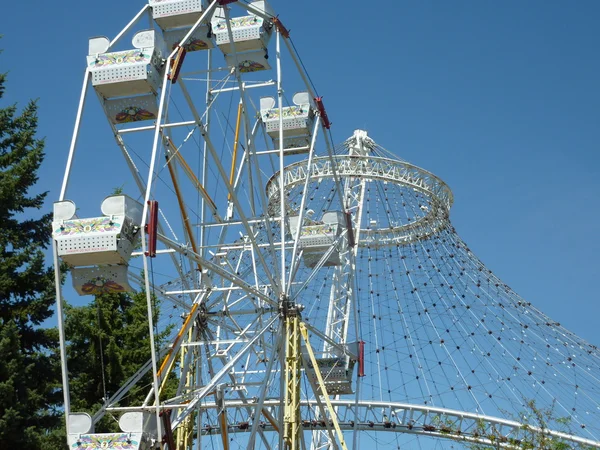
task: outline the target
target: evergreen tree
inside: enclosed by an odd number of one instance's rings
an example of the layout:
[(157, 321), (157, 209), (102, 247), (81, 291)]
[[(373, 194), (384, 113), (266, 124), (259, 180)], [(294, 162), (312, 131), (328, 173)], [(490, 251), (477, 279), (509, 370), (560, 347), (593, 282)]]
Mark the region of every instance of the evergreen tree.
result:
[[(66, 333), (69, 339), (68, 353), (72, 407), (72, 411), (82, 411), (93, 414), (102, 406), (104, 398), (109, 398), (144, 364), (150, 359), (150, 346), (145, 292), (131, 294), (116, 293), (99, 295), (88, 305), (80, 307), (67, 307)], [(152, 380), (150, 372), (119, 402), (119, 406), (140, 406), (149, 390)], [(95, 432), (109, 432), (118, 431), (117, 421), (106, 415), (95, 427)], [(156, 337), (158, 346), (165, 342), (167, 331)], [(167, 388), (172, 392), (176, 386), (176, 380), (171, 380)]]
[[(44, 254), (51, 237), (51, 214), (40, 215), (37, 211), (42, 208), (46, 193), (31, 194), (38, 179), (38, 170), (44, 158), (44, 141), (35, 138), (37, 127), (37, 105), (33, 100), (19, 113), (15, 104), (0, 109), (0, 362), (0, 448), (39, 449), (48, 432), (60, 426), (60, 412), (55, 408), (61, 403), (62, 395), (58, 388), (59, 368), (54, 350), (57, 346), (57, 330), (41, 327), (42, 323), (51, 316), (55, 298), (53, 270), (46, 266)], [(5, 90), (6, 74), (0, 74), (0, 102)]]

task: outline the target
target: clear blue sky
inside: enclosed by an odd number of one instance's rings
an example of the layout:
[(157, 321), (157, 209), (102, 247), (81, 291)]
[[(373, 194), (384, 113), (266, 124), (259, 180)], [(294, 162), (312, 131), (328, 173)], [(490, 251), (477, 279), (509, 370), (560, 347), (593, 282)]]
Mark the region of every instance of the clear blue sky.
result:
[[(318, 90), (325, 99), (335, 141), (340, 143), (356, 128), (364, 128), (381, 145), (446, 180), (456, 196), (451, 218), (459, 233), (483, 262), (525, 299), (593, 344), (600, 344), (599, 244), (600, 199), (600, 88), (600, 1), (590, 0), (575, 1), (452, 1), (328, 2), (321, 0), (286, 1), (272, 0), (272, 5), (288, 28)], [(58, 195), (84, 71), (88, 37), (100, 35), (114, 36), (145, 3), (141, 0), (89, 2), (28, 0), (4, 2), (0, 17), (1, 42), (0, 71), (10, 71), (5, 101), (23, 104), (30, 98), (39, 98), (40, 112), (39, 136), (46, 136), (47, 159), (41, 170), (39, 188), (50, 191), (48, 209)], [(109, 130), (102, 121), (99, 133)], [(93, 130), (93, 120), (84, 125)]]

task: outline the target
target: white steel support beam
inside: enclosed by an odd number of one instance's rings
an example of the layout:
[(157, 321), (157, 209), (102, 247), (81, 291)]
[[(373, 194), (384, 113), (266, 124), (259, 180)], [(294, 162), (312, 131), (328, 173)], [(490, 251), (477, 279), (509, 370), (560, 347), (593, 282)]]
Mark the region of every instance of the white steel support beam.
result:
[[(292, 284), (295, 273), (300, 262), (300, 256), (296, 257), (298, 249), (299, 241), (303, 225), (304, 213), (309, 182), (309, 177), (307, 177), (304, 186), (299, 210), (298, 225), (294, 239), (292, 254), (292, 260), (290, 264), (288, 288), (286, 294), (287, 296), (291, 295), (289, 291)], [(306, 166), (306, 171), (310, 174), (314, 152), (314, 148), (320, 123), (320, 116), (317, 116), (315, 122), (310, 147), (308, 160)], [(282, 195), (284, 188), (280, 189), (280, 199), (284, 198)], [(280, 183), (283, 187), (283, 181), (280, 177)], [(282, 243), (285, 237), (282, 234)], [(284, 205), (285, 201), (279, 202)]]
[[(140, 227), (143, 231), (147, 222), (148, 210), (148, 205), (152, 189), (154, 174), (154, 169), (156, 162), (160, 141), (161, 121), (165, 113), (165, 103), (169, 78), (169, 68), (174, 52), (167, 59), (165, 64), (167, 68), (164, 73), (157, 118), (156, 117), (155, 128), (151, 158), (149, 167), (145, 193), (144, 197), (142, 217)], [(147, 302), (147, 314), (150, 342), (150, 346), (152, 362), (153, 384), (153, 392), (159, 393), (159, 386), (156, 349), (154, 333), (154, 317), (152, 293), (150, 289), (150, 280), (151, 276), (150, 269), (148, 262), (149, 256), (142, 257), (145, 277), (145, 287)], [(162, 425), (160, 417), (159, 398), (158, 393), (155, 397), (155, 411), (157, 432), (158, 436), (162, 436)], [(147, 239), (145, 233), (141, 233), (141, 240), (142, 250), (146, 255), (147, 249)]]
[[(209, 107), (212, 101), (212, 95), (210, 91), (211, 87), (212, 49), (207, 49), (207, 66), (208, 70), (206, 82), (206, 95), (205, 100), (206, 104), (205, 123), (206, 131), (210, 133), (211, 119), (211, 111)], [(208, 155), (206, 141), (203, 142), (202, 157), (202, 167), (201, 182), (204, 187), (207, 183), (208, 167)], [(204, 257), (205, 256), (205, 252), (204, 248), (206, 244), (206, 230), (204, 226), (201, 226), (199, 231), (200, 235), (200, 255)], [(200, 220), (203, 225), (206, 221), (206, 201), (202, 197), (201, 201)], [(181, 79), (183, 87), (185, 91), (185, 85)], [(198, 117), (195, 117), (197, 122)], [(187, 96), (189, 99), (189, 94)]]
[[(536, 426), (502, 418), (462, 411), (408, 403), (372, 401), (361, 401), (357, 404), (352, 400), (333, 399), (330, 405), (338, 411), (337, 417), (341, 431), (359, 430), (373, 432), (390, 432), (412, 434), (452, 440), (484, 444), (492, 443), (488, 436), (494, 436), (494, 442), (504, 441), (508, 444), (500, 448), (510, 448), (510, 439), (517, 439), (521, 431), (541, 433), (550, 438), (600, 449), (600, 441), (550, 429), (542, 429)], [(304, 414), (318, 407), (317, 399), (311, 400), (301, 400), (300, 405)], [(225, 404), (234, 415), (236, 409), (245, 408), (250, 404), (237, 400), (230, 400)], [(280, 405), (280, 399), (271, 398), (264, 401), (263, 407), (272, 411)], [(110, 411), (123, 411), (148, 410), (141, 408), (106, 408)], [(214, 411), (217, 405), (208, 402), (201, 405), (205, 411)], [(210, 432), (199, 430), (199, 434), (218, 434), (220, 430), (212, 428)], [(169, 405), (169, 409), (184, 408), (188, 405)], [(265, 424), (265, 432), (276, 430)], [(241, 431), (230, 427), (229, 432)], [(310, 420), (310, 415), (304, 417)], [(358, 416), (358, 421), (353, 420)]]
[[(106, 402), (92, 417), (92, 423), (95, 424), (103, 417), (108, 409), (110, 409), (110, 405), (114, 404), (119, 402), (141, 378), (145, 376), (152, 366), (152, 361), (150, 358), (146, 363), (131, 376), (119, 389), (115, 394), (109, 398)], [(164, 348), (159, 353), (158, 357), (161, 358), (166, 354), (168, 349)]]
[[(340, 265), (335, 267), (333, 275), (333, 281), (331, 286), (327, 319), (326, 324), (325, 335), (331, 340), (342, 346), (346, 344), (351, 311), (356, 301), (353, 276), (359, 236), (354, 236), (355, 246), (350, 248), (350, 233), (360, 230), (363, 208), (363, 202), (366, 184), (365, 178), (359, 177), (346, 177), (344, 184), (344, 209), (347, 214), (353, 214), (353, 220), (347, 221), (353, 229), (348, 229), (346, 237), (340, 244)], [(312, 449), (316, 450), (329, 448), (329, 437), (322, 431), (313, 433)], [(348, 157), (365, 156), (365, 150), (359, 135), (355, 132), (356, 144), (350, 148)], [(326, 340), (323, 344), (323, 353), (327, 356), (332, 356), (334, 347)]]
[[(246, 154), (248, 158), (253, 160), (253, 164), (248, 163), (248, 177), (250, 197), (250, 206), (253, 215), (256, 215), (254, 200), (252, 193), (254, 191), (251, 167), (253, 166), (258, 179), (259, 185), (263, 186), (261, 171), (258, 164), (257, 155), (254, 144), (255, 132), (258, 128), (254, 126), (252, 135), (248, 136), (247, 143)], [(244, 110), (247, 111), (248, 105), (246, 98), (246, 85), (242, 80), (240, 75), (238, 58), (229, 15), (229, 11), (226, 6), (224, 9), (229, 41), (232, 48), (232, 52), (235, 66), (234, 70)], [(279, 268), (274, 265), (274, 278), (280, 279), (281, 286), (278, 286), (273, 282), (273, 289), (281, 293), (285, 293), (285, 267)], [(270, 222), (266, 222), (267, 236), (270, 246), (269, 248), (274, 249), (273, 236)], [(263, 211), (267, 211), (268, 205), (264, 191), (259, 188), (261, 202)], [(248, 114), (244, 114), (245, 129), (249, 130), (250, 126)], [(280, 76), (280, 65), (279, 65), (277, 81), (278, 91), (281, 87)], [(281, 259), (285, 259), (285, 252), (282, 248)], [(276, 255), (272, 252), (271, 256), (274, 261)], [(284, 234), (284, 227), (280, 233)]]
[(274, 419), (264, 409), (264, 403), (268, 390), (269, 382), (275, 361), (277, 360), (278, 349), (281, 344), (282, 333), (278, 333), (276, 337), (266, 370), (257, 405), (254, 411), (254, 418), (248, 443), (247, 450), (254, 450), (256, 438), (256, 434), (258, 430), (258, 426), (260, 422), (257, 418), (262, 414), (268, 419), (278, 432), (281, 424), (274, 424)]
[[(236, 191), (235, 186), (229, 183), (229, 177), (223, 166), (219, 157), (210, 139), (206, 126), (197, 112), (194, 106), (191, 98), (185, 89), (181, 89), (191, 109), (199, 129), (204, 139), (205, 148), (212, 158), (220, 176), (235, 208), (238, 213), (240, 220), (253, 246), (258, 250), (259, 247), (254, 236), (253, 231), (248, 219), (244, 213)], [(256, 255), (267, 276), (272, 284), (274, 289), (277, 290), (278, 286), (273, 277), (269, 268), (261, 252), (257, 250)], [(222, 232), (221, 240), (225, 237)]]
[(190, 249), (159, 234), (158, 239), (166, 245), (180, 253), (191, 258), (196, 262), (201, 264), (203, 268), (208, 269), (225, 279), (242, 288), (249, 293), (257, 297), (274, 306), (277, 304), (268, 296), (263, 294), (255, 289), (238, 276), (222, 269), (211, 261), (207, 260), (196, 254)]
[(176, 428), (182, 420), (195, 410), (199, 402), (210, 393), (211, 393), (222, 378), (229, 373), (229, 372), (246, 353), (252, 349), (255, 344), (265, 332), (269, 331), (271, 327), (279, 317), (275, 315), (266, 323), (262, 330), (255, 334), (253, 338), (241, 349), (236, 354), (228, 363), (224, 365), (218, 373), (213, 376), (209, 383), (202, 388), (194, 397), (186, 407), (184, 411), (181, 412), (173, 422), (172, 427)]
[[(142, 219), (140, 226), (143, 230), (147, 222), (148, 210), (148, 204), (152, 190), (155, 166), (160, 143), (161, 143), (161, 127), (163, 120), (166, 120), (166, 110), (165, 106), (167, 93), (168, 91), (167, 87), (170, 81), (171, 61), (180, 48), (173, 50), (166, 60), (158, 110), (155, 126), (151, 158), (149, 167), (143, 206)], [(152, 361), (153, 377), (153, 388), (154, 392), (159, 394), (159, 386), (156, 349), (155, 347), (152, 297), (152, 293), (150, 289), (150, 274), (148, 261), (149, 257), (145, 256), (143, 260), (145, 279), (145, 286), (147, 301), (147, 313)], [(214, 0), (204, 12), (181, 42), (185, 44), (195, 30), (211, 16), (217, 4), (217, 0)], [(162, 426), (160, 418), (159, 398), (158, 394), (155, 397), (157, 434), (162, 437), (161, 428)], [(141, 233), (142, 252), (146, 253), (147, 249), (147, 242), (145, 233)]]
[(61, 365), (61, 373), (63, 392), (63, 399), (67, 436), (69, 433), (70, 398), (66, 350), (66, 343), (64, 321), (63, 301), (62, 294), (62, 287), (60, 265), (56, 243), (53, 237), (52, 242), (53, 259), (55, 275), (55, 284), (56, 306), (58, 320), (59, 342)]
[(316, 264), (312, 271), (304, 282), (300, 286), (296, 291), (295, 294), (291, 296), (291, 300), (294, 301), (298, 298), (304, 289), (317, 275), (319, 270), (328, 259), (331, 255), (336, 249), (342, 239), (345, 239), (346, 232), (343, 232), (332, 244), (328, 250), (324, 253), (320, 259)]
[[(146, 190), (146, 185), (141, 177), (138, 169), (135, 165), (128, 151), (125, 143), (114, 124), (109, 120), (107, 120), (115, 138), (115, 140), (123, 155), (127, 165), (142, 196)], [(171, 254), (170, 258), (182, 281), (189, 290), (190, 287), (181, 268), (173, 254)], [(107, 111), (102, 97), (98, 94), (98, 99), (101, 104), (107, 118), (108, 119), (109, 115)], [(159, 222), (158, 225), (158, 230), (160, 233), (164, 233), (164, 226)], [(135, 275), (130, 273), (129, 276), (135, 279), (139, 278)], [(144, 252), (139, 252), (138, 256), (144, 255)], [(142, 280), (142, 284), (139, 286), (144, 286), (145, 280)], [(135, 257), (137, 252), (131, 253)], [(154, 129), (155, 125), (149, 128)], [(189, 298), (193, 300), (193, 296)], [(171, 297), (170, 300), (174, 300)]]
[(287, 291), (286, 284), (286, 269), (285, 234), (286, 228), (285, 187), (283, 182), (284, 170), (284, 146), (283, 123), (283, 96), (282, 77), (281, 60), (280, 37), (279, 29), (276, 28), (276, 56), (277, 78), (277, 97), (278, 107), (280, 112), (279, 117), (279, 164), (280, 196), (281, 200), (280, 205), (280, 239), (281, 243), (280, 252), (280, 261), (281, 267), (280, 271), (281, 279), (281, 292), (284, 298)]
[(71, 142), (65, 170), (61, 190), (59, 196), (58, 201), (64, 201), (68, 184), (75, 152), (79, 135), (79, 131), (81, 123), (81, 119), (84, 109), (87, 90), (88, 81), (90, 77), (90, 71), (86, 68), (84, 76), (83, 84), (80, 96), (76, 118)]
[[(110, 43), (108, 49), (105, 51), (109, 51), (117, 44), (118, 44), (125, 34), (131, 30), (143, 16), (146, 13), (150, 13), (150, 5), (146, 4), (123, 29), (119, 33)], [(149, 14), (149, 19), (152, 20), (151, 14)]]

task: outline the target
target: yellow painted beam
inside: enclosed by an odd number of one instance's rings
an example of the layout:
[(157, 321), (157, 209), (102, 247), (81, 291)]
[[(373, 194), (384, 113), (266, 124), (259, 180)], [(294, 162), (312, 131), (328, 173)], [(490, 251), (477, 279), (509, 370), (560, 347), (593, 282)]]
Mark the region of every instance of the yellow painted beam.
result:
[(199, 191), (202, 196), (207, 203), (213, 215), (217, 221), (221, 222), (221, 219), (217, 211), (216, 205), (210, 196), (196, 176), (194, 172), (187, 163), (181, 154), (179, 150), (168, 137), (166, 140), (170, 147), (173, 155), (170, 155), (169, 160), (176, 158), (179, 163), (188, 177)]
[(180, 347), (177, 345), (182, 338), (184, 334), (187, 330), (191, 320), (195, 317), (195, 313), (199, 306), (199, 303), (194, 303), (192, 307), (174, 341), (169, 351), (165, 357), (159, 369), (157, 374), (159, 379), (164, 376), (161, 385), (161, 391), (167, 378), (166, 374), (170, 372), (172, 366), (175, 359), (173, 353), (173, 349)]
[(227, 415), (226, 410), (224, 410), (219, 414), (220, 418), (221, 432), (221, 436), (223, 444), (223, 450), (229, 450), (228, 424)]
[(280, 431), (279, 425), (272, 415), (269, 412), (269, 411), (264, 408), (262, 409), (262, 413), (269, 422), (273, 427), (276, 432), (279, 433), (279, 429)]
[(337, 435), (343, 450), (348, 450), (340, 427), (337, 418), (337, 416), (333, 407), (326, 389), (324, 381), (320, 373), (316, 359), (308, 338), (308, 331), (304, 323), (300, 322), (299, 326), (302, 337), (305, 343), (310, 360), (315, 370), (315, 372), (322, 395), (325, 401)]
[[(237, 151), (239, 144), (239, 137), (241, 121), (243, 109), (242, 99), (241, 98), (238, 107), (235, 134), (233, 150), (232, 161), (230, 173), (230, 185), (233, 186), (234, 184), (235, 168), (237, 157)], [(231, 201), (231, 193), (228, 193), (228, 200)]]
[[(176, 450), (186, 450), (192, 448), (192, 440), (194, 425), (194, 414), (189, 414), (176, 430)], [(186, 375), (186, 384), (187, 392), (190, 392), (193, 386), (195, 378), (195, 365), (192, 364)], [(191, 350), (187, 347), (183, 347), (180, 356), (180, 367), (183, 368), (185, 364), (185, 359), (188, 352), (195, 352), (196, 350)], [(191, 342), (193, 337), (193, 333), (191, 329), (189, 329), (187, 338), (188, 342)], [(183, 372), (180, 376), (184, 376)]]
[[(178, 183), (174, 166), (172, 162), (172, 158), (167, 155), (167, 164), (174, 188), (176, 195), (179, 207), (183, 218), (184, 226), (193, 250), (198, 255), (198, 250), (192, 230), (190, 221), (180, 188)], [(198, 266), (198, 270), (201, 271), (202, 269), (199, 263)], [(168, 141), (173, 145), (171, 140)]]
[(286, 450), (300, 450), (301, 437), (300, 394), (301, 358), (300, 347), (301, 341), (299, 325), (300, 321), (297, 315), (285, 316), (285, 333), (286, 337), (285, 348), (284, 374), (285, 380), (283, 431), (283, 448)]

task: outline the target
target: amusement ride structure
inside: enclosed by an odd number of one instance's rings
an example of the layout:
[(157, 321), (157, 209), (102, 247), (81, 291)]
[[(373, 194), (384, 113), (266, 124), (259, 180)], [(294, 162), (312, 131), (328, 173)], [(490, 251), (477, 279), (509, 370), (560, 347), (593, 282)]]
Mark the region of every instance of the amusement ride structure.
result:
[[(60, 264), (67, 264), (73, 287), (79, 295), (146, 291), (151, 358), (116, 392), (110, 392), (94, 416), (71, 410), (62, 301), (58, 309), (69, 448), (156, 449), (239, 448), (255, 449), (461, 448), (479, 444), (505, 448), (522, 448), (538, 435), (568, 447), (600, 448), (600, 361), (598, 351), (521, 298), (482, 264), (457, 234), (448, 219), (454, 196), (448, 186), (433, 174), (398, 158), (360, 130), (338, 146), (331, 143), (329, 118), (285, 26), (266, 1), (202, 0), (151, 0), (115, 38), (91, 38), (80, 104), (60, 197), (54, 206), (53, 237), (58, 299), (62, 299)], [(83, 169), (77, 166), (76, 154), (85, 152), (84, 115), (86, 100), (95, 93), (116, 142), (115, 152), (104, 150), (86, 176), (103, 180), (102, 192), (67, 187)], [(144, 402), (133, 406), (119, 403), (142, 379), (151, 379)], [(120, 433), (97, 433), (95, 425), (107, 413), (119, 420)], [(165, 384), (170, 375), (179, 381), (176, 393), (166, 395)], [(173, 337), (165, 347), (155, 337), (173, 328)], [(123, 192), (105, 196), (126, 179)]]

